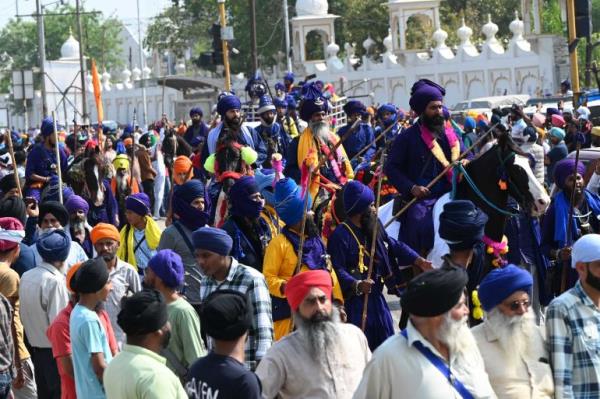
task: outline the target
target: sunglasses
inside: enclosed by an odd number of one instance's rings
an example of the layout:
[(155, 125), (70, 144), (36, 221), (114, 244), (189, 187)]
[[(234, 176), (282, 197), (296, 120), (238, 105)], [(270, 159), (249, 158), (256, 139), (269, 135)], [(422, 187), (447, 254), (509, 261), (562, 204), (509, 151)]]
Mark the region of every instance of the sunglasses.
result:
[(528, 300), (524, 300), (522, 301), (515, 301), (509, 304), (508, 307), (509, 307), (511, 311), (516, 311), (523, 307), (526, 309), (528, 309), (530, 305), (530, 301)]

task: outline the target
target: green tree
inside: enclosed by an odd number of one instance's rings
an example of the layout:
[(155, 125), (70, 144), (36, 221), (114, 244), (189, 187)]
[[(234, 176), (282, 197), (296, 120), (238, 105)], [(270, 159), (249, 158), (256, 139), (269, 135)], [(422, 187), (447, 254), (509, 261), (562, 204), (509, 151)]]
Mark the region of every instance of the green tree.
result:
[[(121, 42), (119, 35), (122, 25), (118, 19), (114, 18), (103, 19), (101, 14), (85, 14), (81, 16), (84, 41), (84, 54), (96, 60), (99, 69), (106, 68), (120, 67), (122, 63), (119, 58)], [(7, 25), (0, 31), (0, 54), (5, 52), (13, 58), (12, 69), (30, 69), (38, 66), (38, 42), (36, 20), (11, 19)], [(76, 37), (76, 20), (74, 15), (47, 16), (44, 18), (46, 59), (51, 60), (60, 58), (60, 48), (68, 37), (71, 29)], [(11, 74), (6, 74), (0, 81), (0, 92), (7, 92), (10, 86)], [(76, 8), (67, 5), (51, 10), (52, 14), (67, 13), (74, 13)], [(40, 83), (38, 78), (36, 83)]]

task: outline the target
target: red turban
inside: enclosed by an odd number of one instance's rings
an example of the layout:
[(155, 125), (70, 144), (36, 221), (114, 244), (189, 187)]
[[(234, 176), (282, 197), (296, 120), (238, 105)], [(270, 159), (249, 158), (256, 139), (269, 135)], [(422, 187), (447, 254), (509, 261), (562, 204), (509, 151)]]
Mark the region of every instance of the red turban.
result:
[(321, 289), (330, 299), (332, 292), (332, 279), (330, 274), (324, 270), (311, 270), (309, 271), (301, 272), (290, 279), (285, 288), (285, 294), (292, 310), (296, 311), (301, 303), (312, 287)]
[(0, 251), (8, 251), (14, 248), (19, 245), (19, 244), (25, 236), (23, 224), (18, 220), (12, 217), (2, 217), (0, 220)]
[(120, 242), (120, 235), (118, 229), (114, 225), (105, 223), (99, 223), (90, 231), (90, 236), (93, 246), (100, 240), (107, 238)]

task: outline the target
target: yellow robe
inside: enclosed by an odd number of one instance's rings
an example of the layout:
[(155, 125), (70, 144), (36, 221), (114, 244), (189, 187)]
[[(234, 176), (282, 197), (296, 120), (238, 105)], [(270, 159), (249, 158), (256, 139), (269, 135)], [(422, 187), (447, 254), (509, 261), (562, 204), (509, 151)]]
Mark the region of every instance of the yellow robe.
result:
[(265, 205), (264, 209), (261, 213), (260, 216), (267, 224), (271, 233), (271, 237), (274, 237), (279, 234), (279, 233), (284, 226), (284, 222), (277, 216), (276, 212), (273, 207), (269, 205)]
[[(270, 294), (275, 297), (286, 298), (281, 293), (280, 289), (282, 284), (291, 278), (296, 266), (298, 258), (293, 246), (282, 233), (273, 238), (266, 248), (263, 265), (263, 273), (265, 277)], [(277, 341), (291, 332), (292, 326), (292, 318), (274, 321), (274, 337)], [(332, 268), (330, 271), (333, 283), (333, 298), (343, 302), (343, 297), (340, 285), (335, 271)], [(303, 264), (300, 273), (309, 269)]]

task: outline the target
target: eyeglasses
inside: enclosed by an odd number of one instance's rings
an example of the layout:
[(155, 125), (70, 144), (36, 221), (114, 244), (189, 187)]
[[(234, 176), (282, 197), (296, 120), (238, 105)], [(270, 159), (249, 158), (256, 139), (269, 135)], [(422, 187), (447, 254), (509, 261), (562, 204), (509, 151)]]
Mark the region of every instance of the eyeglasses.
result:
[(509, 307), (511, 311), (516, 311), (523, 307), (526, 309), (529, 308), (530, 304), (530, 301), (528, 300), (524, 300), (522, 301), (515, 301), (509, 304), (508, 307)]

